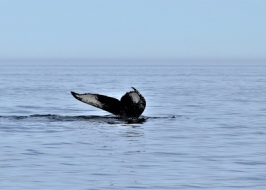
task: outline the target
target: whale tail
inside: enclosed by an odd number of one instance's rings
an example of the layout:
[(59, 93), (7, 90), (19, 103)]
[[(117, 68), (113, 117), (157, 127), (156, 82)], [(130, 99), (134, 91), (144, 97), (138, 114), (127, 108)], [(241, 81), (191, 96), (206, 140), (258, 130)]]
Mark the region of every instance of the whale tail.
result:
[(72, 91), (71, 92), (72, 95), (78, 100), (85, 103), (104, 110), (111, 113), (115, 115), (126, 117), (132, 117), (137, 118), (142, 114), (145, 109), (146, 105), (146, 102), (143, 96), (133, 87), (134, 91), (127, 92), (121, 99), (120, 102), (117, 98), (109, 97), (104, 95), (88, 93), (83, 94), (79, 94)]
[(124, 96), (123, 95), (120, 101), (122, 104), (124, 108), (125, 115), (129, 117), (138, 117), (142, 114), (145, 109), (146, 105), (146, 102), (144, 98), (139, 92), (139, 91), (132, 87), (134, 91), (127, 92)]
[(99, 108), (116, 115), (123, 115), (121, 102), (118, 100), (114, 98), (98, 94), (84, 93), (86, 94), (80, 94), (73, 92), (70, 93), (78, 100), (85, 103), (93, 106)]

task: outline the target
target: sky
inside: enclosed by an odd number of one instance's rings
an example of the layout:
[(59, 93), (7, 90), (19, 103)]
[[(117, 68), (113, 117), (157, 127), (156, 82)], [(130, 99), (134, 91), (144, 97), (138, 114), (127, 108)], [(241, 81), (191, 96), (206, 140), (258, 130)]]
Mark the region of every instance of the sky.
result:
[(266, 0), (261, 0), (0, 0), (0, 59), (266, 59)]

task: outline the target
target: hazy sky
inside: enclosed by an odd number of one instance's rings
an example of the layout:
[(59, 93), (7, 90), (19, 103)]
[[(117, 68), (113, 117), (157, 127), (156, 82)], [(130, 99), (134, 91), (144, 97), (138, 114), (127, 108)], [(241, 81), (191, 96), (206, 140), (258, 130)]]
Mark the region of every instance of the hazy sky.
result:
[(266, 0), (0, 0), (0, 59), (39, 58), (97, 58), (110, 59), (108, 58), (150, 58), (154, 59), (199, 58), (266, 58)]

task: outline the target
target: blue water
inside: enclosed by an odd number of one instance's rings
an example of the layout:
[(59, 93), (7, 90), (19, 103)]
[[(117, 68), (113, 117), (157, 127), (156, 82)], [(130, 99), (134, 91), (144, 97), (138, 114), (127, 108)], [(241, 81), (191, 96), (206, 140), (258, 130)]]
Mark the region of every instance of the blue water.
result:
[[(64, 63), (60, 62), (46, 63), (22, 62), (24, 63), (1, 63), (0, 76), (0, 189), (97, 189), (266, 189), (266, 65), (233, 63), (206, 64), (202, 63), (156, 64), (141, 62), (124, 65), (120, 63), (96, 63), (90, 62)], [(131, 86), (137, 88), (147, 100), (147, 107), (143, 114), (144, 122), (128, 123), (101, 110), (78, 101), (72, 97), (69, 91), (98, 93), (119, 98), (127, 92), (131, 90)]]

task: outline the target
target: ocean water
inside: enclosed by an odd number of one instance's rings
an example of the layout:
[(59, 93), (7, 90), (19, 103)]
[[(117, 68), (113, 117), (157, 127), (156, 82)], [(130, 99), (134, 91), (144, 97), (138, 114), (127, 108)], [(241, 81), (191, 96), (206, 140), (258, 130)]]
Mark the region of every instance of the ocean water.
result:
[[(86, 62), (68, 63), (57, 62), (49, 63), (6, 63), (2, 62), (0, 72), (0, 189), (66, 189), (96, 190), (102, 189), (266, 189), (266, 66), (257, 64), (231, 63), (208, 64), (200, 63), (156, 64), (140, 62), (130, 64), (101, 62), (101, 63)], [(129, 123), (106, 112), (78, 101), (71, 96), (70, 91), (81, 93), (89, 92), (102, 94), (118, 98), (131, 90), (131, 86), (137, 88), (147, 101), (147, 106), (142, 116), (143, 122)]]

